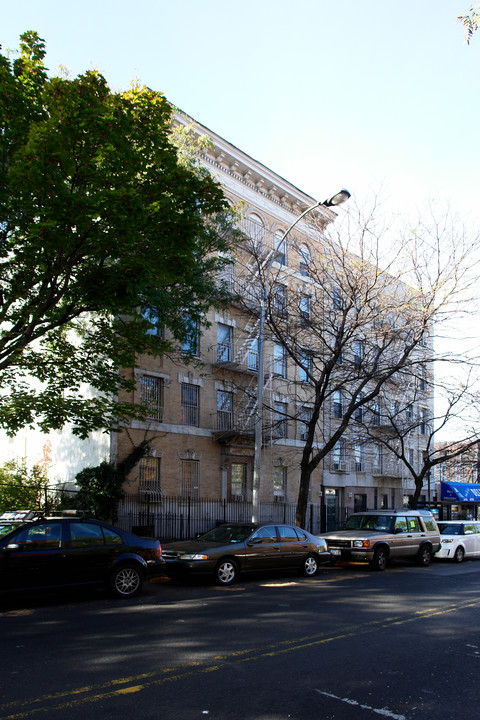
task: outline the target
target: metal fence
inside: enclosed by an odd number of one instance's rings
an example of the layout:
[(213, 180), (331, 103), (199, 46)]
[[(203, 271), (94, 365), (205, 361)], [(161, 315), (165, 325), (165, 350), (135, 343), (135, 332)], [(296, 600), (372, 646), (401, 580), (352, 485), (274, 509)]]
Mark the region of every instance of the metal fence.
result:
[[(137, 495), (125, 495), (118, 505), (116, 525), (124, 529), (138, 534), (157, 537), (163, 542), (181, 539), (189, 539), (212, 528), (217, 524), (225, 522), (250, 522), (252, 515), (252, 503), (245, 501), (232, 501), (186, 497), (165, 497), (153, 500), (147, 495)], [(270, 502), (260, 504), (259, 521), (294, 524), (296, 507), (295, 503)], [(315, 534), (321, 533), (321, 505), (311, 503), (308, 507), (306, 529)]]

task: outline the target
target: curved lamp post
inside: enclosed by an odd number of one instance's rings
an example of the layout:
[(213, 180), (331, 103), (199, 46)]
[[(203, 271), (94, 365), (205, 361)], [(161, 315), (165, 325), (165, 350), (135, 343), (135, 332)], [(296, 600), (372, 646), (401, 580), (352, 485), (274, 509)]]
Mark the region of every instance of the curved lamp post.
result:
[(257, 414), (255, 428), (254, 466), (253, 479), (252, 506), (252, 522), (259, 521), (260, 495), (260, 479), (263, 433), (263, 410), (264, 388), (264, 346), (266, 306), (268, 298), (270, 272), (278, 250), (281, 246), (292, 229), (309, 213), (319, 207), (330, 207), (342, 204), (350, 198), (349, 190), (342, 189), (330, 198), (322, 202), (317, 202), (301, 213), (287, 229), (275, 247), (267, 267), (261, 299), (258, 344), (258, 368), (257, 391)]

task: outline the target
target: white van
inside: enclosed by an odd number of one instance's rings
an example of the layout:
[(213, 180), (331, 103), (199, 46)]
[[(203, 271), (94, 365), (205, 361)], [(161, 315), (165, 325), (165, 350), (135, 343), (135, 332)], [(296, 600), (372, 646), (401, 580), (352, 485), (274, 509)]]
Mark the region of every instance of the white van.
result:
[(471, 558), (480, 557), (480, 522), (468, 520), (456, 520), (454, 521), (437, 521), (441, 535), (441, 545), (440, 550), (436, 552), (435, 558), (448, 559), (458, 563), (462, 562), (466, 558)]

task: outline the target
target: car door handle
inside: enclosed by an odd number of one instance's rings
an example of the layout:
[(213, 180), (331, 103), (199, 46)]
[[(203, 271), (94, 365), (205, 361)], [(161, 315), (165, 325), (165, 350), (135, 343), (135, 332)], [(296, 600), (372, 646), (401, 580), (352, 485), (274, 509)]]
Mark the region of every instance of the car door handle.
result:
[(280, 550), (280, 548), (277, 544), (277, 546), (274, 546), (272, 547), (276, 550)]

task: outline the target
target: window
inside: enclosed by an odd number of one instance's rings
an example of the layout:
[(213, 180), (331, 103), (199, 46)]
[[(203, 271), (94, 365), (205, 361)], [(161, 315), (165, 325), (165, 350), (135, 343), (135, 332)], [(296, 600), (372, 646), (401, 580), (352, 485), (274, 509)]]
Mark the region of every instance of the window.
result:
[(217, 430), (229, 430), (233, 428), (233, 393), (229, 391), (217, 390)]
[(333, 451), (333, 469), (339, 471), (346, 470), (346, 445), (344, 439), (340, 439), (334, 446)]
[(306, 324), (310, 323), (311, 315), (311, 301), (309, 296), (302, 296), (300, 300), (300, 317), (302, 321)]
[(286, 296), (286, 287), (278, 283), (274, 285), (273, 292), (274, 292), (273, 299), (273, 309), (278, 315), (285, 316), (287, 311)]
[(275, 502), (286, 502), (287, 475), (287, 467), (281, 466), (274, 467), (273, 490), (273, 496)]
[(355, 464), (355, 472), (363, 472), (365, 468), (364, 453), (364, 444), (357, 443), (354, 448)]
[(343, 309), (343, 299), (341, 290), (338, 288), (334, 288), (333, 293), (333, 302), (334, 308), (338, 309), (339, 310)]
[(311, 378), (312, 366), (312, 355), (307, 351), (301, 350), (299, 354), (299, 358), (301, 365), (299, 365), (299, 376), (300, 382), (309, 382)]
[(298, 418), (299, 428), (299, 434), (300, 440), (304, 441), (307, 440), (308, 424), (312, 417), (312, 409), (307, 407), (303, 407), (300, 411)]
[(421, 416), (420, 431), (422, 435), (427, 435), (429, 431), (428, 420), (428, 414), (427, 409), (423, 408), (421, 411)]
[(358, 367), (360, 367), (363, 361), (364, 355), (364, 345), (362, 341), (356, 340), (354, 342), (354, 364)]
[(199, 495), (199, 460), (182, 460), (181, 497), (188, 497), (198, 499)]
[(217, 324), (217, 362), (229, 362), (232, 360), (233, 352), (233, 329), (231, 326), (220, 323)]
[(258, 339), (255, 338), (248, 341), (247, 362), (247, 369), (254, 371), (258, 371), (259, 354), (258, 353)]
[(181, 425), (199, 426), (199, 386), (187, 383), (182, 383), (181, 388)]
[(343, 394), (341, 390), (334, 391), (333, 400), (334, 418), (343, 418)]
[(406, 414), (406, 418), (410, 420), (413, 419), (413, 404), (409, 404), (406, 408), (405, 412)]
[(296, 531), (294, 527), (285, 525), (280, 525), (278, 528), (279, 534), (279, 538), (280, 542), (288, 542), (288, 543), (301, 541), (299, 540), (304, 539), (299, 536)]
[(260, 253), (262, 252), (265, 235), (265, 228), (264, 224), (262, 220), (259, 216), (255, 214), (251, 214), (248, 218), (247, 223), (247, 231), (249, 236), (253, 242), (255, 252)]
[(198, 356), (199, 354), (199, 327), (198, 322), (192, 320), (187, 316), (185, 316), (184, 320), (186, 331), (186, 335), (182, 344), (182, 352), (189, 355)]
[(381, 424), (381, 404), (379, 398), (374, 399), (374, 407), (373, 405), (372, 415), (373, 425), (376, 426), (380, 426)]
[(142, 457), (139, 463), (139, 490), (159, 491), (161, 482), (160, 465), (160, 458), (154, 457)]
[[(360, 405), (360, 406), (356, 408), (354, 415), (354, 419), (358, 422), (362, 422), (364, 413), (363, 410), (363, 405)], [(363, 394), (359, 393), (358, 395), (357, 402), (361, 402), (363, 398)]]
[(163, 414), (163, 379), (161, 378), (149, 376), (142, 376), (141, 381), (141, 401), (148, 411), (147, 418), (158, 422), (162, 422)]
[(231, 480), (230, 489), (231, 499), (242, 501), (246, 499), (246, 491), (247, 465), (244, 463), (232, 463), (231, 468)]
[(277, 537), (276, 530), (275, 526), (266, 526), (258, 529), (254, 534), (251, 539), (257, 542), (266, 543), (277, 543)]
[(286, 377), (286, 352), (285, 348), (282, 344), (278, 343), (274, 343), (274, 373), (279, 376)]
[(154, 335), (160, 338), (163, 336), (163, 325), (158, 309), (143, 307), (142, 312), (143, 317), (149, 325), (148, 329), (147, 329), (145, 334)]
[(383, 468), (382, 457), (382, 446), (376, 442), (373, 447), (373, 464), (374, 472), (381, 473)]
[(425, 367), (421, 366), (420, 366), (419, 371), (419, 375), (418, 382), (420, 391), (421, 390), (426, 390), (427, 388), (426, 372)]
[(300, 273), (305, 276), (310, 276), (311, 256), (309, 248), (304, 244), (302, 244), (299, 249), (299, 254), (300, 258), (299, 261), (299, 265)]
[(287, 438), (287, 421), (286, 419), (288, 406), (287, 403), (275, 401), (274, 404), (274, 409), (273, 420), (274, 424), (273, 429), (273, 436), (276, 438)]
[(62, 524), (51, 521), (39, 524), (29, 527), (28, 526), (15, 536), (14, 542), (19, 545), (21, 550), (27, 552), (34, 550), (51, 550), (61, 547), (62, 529)]
[(286, 239), (282, 230), (277, 230), (274, 234), (275, 261), (282, 265), (286, 265)]
[(105, 542), (101, 526), (92, 523), (82, 522), (72, 522), (70, 525), (71, 547), (82, 547), (103, 546)]
[(354, 512), (361, 512), (366, 510), (367, 504), (367, 498), (366, 494), (354, 494)]

